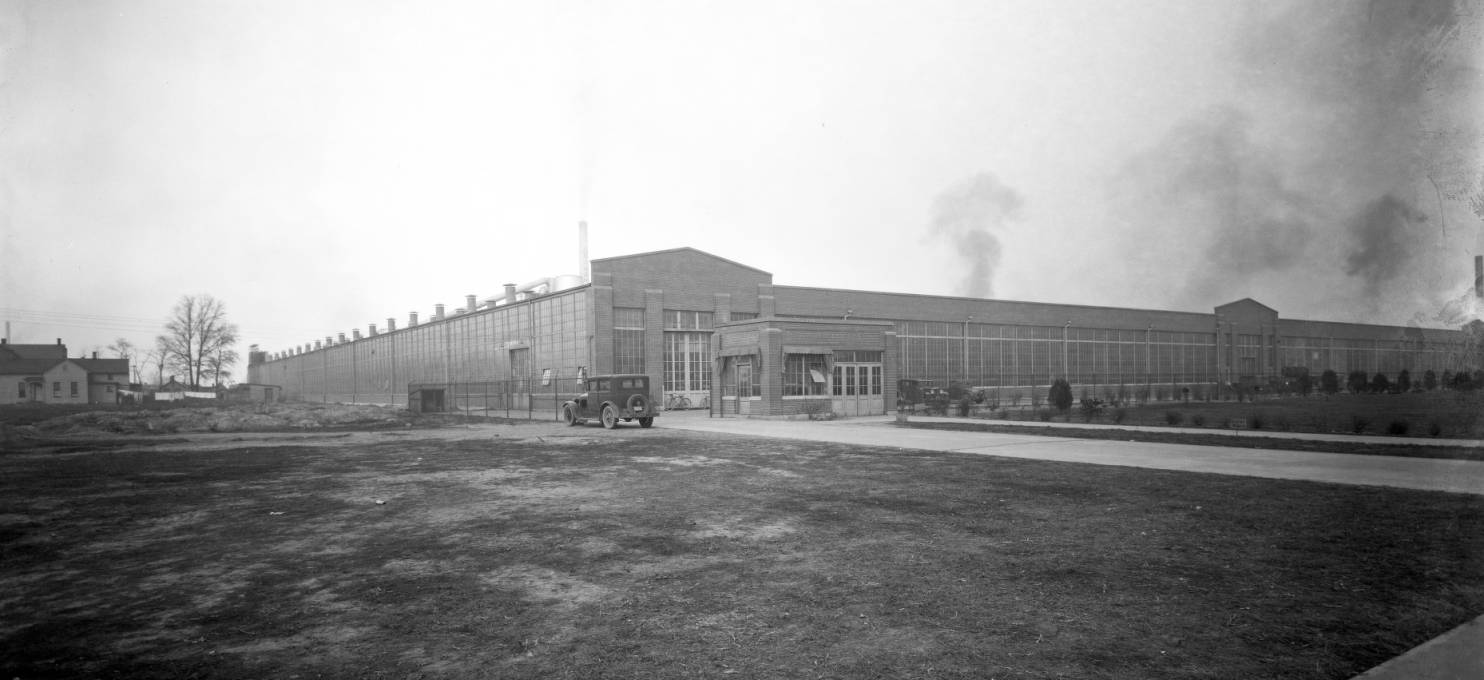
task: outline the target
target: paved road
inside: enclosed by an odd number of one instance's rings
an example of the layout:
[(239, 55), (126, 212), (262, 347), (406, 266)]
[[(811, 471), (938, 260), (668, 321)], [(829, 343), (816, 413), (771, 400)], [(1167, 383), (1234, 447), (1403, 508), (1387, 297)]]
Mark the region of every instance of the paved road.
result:
[(1484, 462), (1187, 445), (1064, 438), (1016, 434), (930, 430), (895, 427), (890, 418), (861, 418), (822, 422), (724, 418), (708, 418), (703, 414), (670, 415), (657, 421), (657, 426), (678, 429), (925, 450), (946, 451), (1020, 458), (1363, 485), (1372, 485), (1484, 495)]

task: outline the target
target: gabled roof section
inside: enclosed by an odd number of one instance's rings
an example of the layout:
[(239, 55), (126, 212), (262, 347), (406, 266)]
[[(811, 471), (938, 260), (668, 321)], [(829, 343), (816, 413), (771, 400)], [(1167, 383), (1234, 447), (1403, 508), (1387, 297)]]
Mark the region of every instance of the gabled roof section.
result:
[(1238, 310), (1245, 311), (1260, 310), (1274, 315), (1278, 315), (1278, 311), (1259, 302), (1249, 297), (1215, 307), (1216, 312), (1220, 313), (1227, 310)]
[(59, 344), (22, 344), (6, 343), (0, 346), (0, 361), (6, 358), (19, 359), (48, 359), (54, 362), (67, 358), (67, 349), (65, 345)]
[(711, 254), (691, 247), (680, 247), (671, 249), (652, 251), (641, 253), (601, 258), (592, 260), (593, 263), (649, 258), (657, 256), (680, 254), (687, 254), (699, 256), (737, 267), (753, 271), (771, 277), (772, 273)]
[(17, 375), (40, 376), (61, 362), (54, 359), (21, 358), (0, 361), (0, 375)]
[(122, 373), (127, 374), (129, 370), (129, 361), (126, 359), (73, 359), (72, 361), (90, 373)]

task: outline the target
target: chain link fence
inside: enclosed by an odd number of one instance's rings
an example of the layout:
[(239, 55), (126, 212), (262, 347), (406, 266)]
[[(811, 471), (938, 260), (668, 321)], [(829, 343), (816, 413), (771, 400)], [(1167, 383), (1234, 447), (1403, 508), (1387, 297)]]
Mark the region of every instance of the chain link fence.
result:
[(562, 403), (581, 394), (585, 389), (582, 380), (576, 376), (563, 377), (551, 375), (533, 379), (485, 381), (427, 382), (410, 383), (408, 387), (408, 409), (416, 413), (447, 413), (474, 416), (540, 420), (560, 420)]

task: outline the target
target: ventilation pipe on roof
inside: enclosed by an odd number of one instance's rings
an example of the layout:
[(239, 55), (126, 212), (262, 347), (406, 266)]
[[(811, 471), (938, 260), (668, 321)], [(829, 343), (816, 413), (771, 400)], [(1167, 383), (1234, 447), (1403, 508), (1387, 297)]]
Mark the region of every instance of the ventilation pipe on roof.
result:
[(512, 283), (504, 283), (505, 295), (505, 304), (513, 304), (516, 300), (516, 284)]
[(352, 340), (358, 341), (362, 339), (362, 335), (358, 327), (352, 330)]
[(410, 311), (409, 316), (408, 327), (414, 327), (418, 325), (418, 316), (416, 311)]
[(373, 337), (377, 335), (377, 325), (373, 323), (368, 325), (368, 336)]
[(343, 344), (347, 341), (344, 332), (338, 333), (338, 338), (336, 344)]
[(435, 305), (434, 320), (441, 320), (445, 318), (445, 304), (439, 303)]
[(315, 340), (314, 343), (314, 350), (318, 350), (322, 348), (321, 341), (319, 340)]
[(392, 332), (396, 330), (395, 319), (390, 317), (386, 319), (386, 329), (388, 333)]
[(471, 294), (472, 295), (466, 295), (466, 301), (465, 310), (470, 313), (474, 312), (477, 308), (477, 300), (476, 296)]

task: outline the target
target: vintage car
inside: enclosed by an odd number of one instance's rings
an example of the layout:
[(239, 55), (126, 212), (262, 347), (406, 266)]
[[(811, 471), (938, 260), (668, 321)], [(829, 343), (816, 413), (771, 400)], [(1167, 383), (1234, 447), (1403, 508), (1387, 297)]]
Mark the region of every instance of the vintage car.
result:
[(613, 429), (619, 420), (627, 422), (637, 420), (642, 428), (650, 428), (659, 411), (650, 396), (648, 376), (631, 374), (591, 376), (586, 381), (586, 392), (574, 399), (564, 403), (562, 407), (562, 418), (569, 426), (585, 423), (588, 418), (598, 418), (604, 428)]

